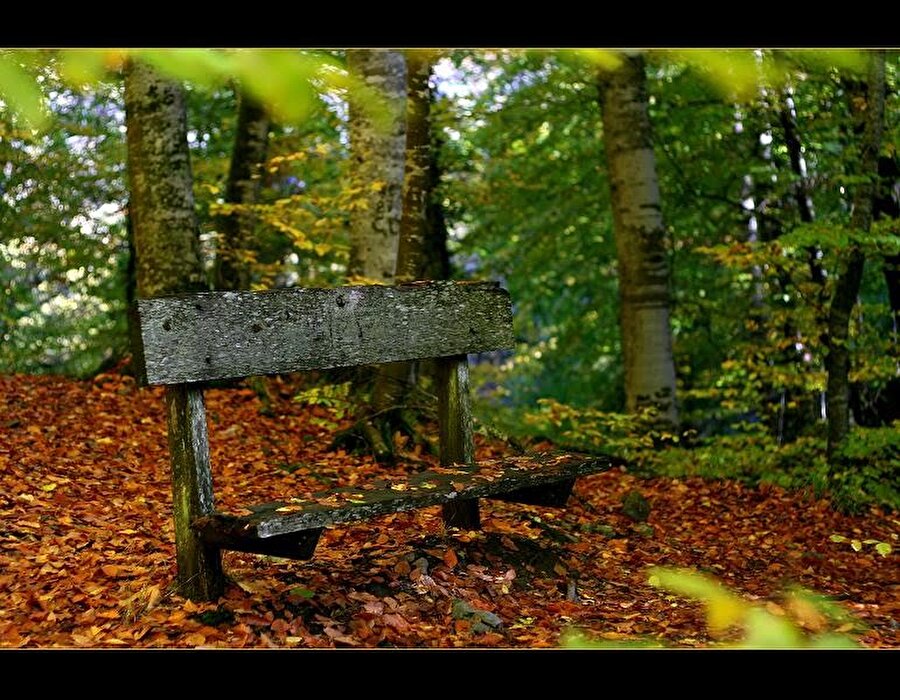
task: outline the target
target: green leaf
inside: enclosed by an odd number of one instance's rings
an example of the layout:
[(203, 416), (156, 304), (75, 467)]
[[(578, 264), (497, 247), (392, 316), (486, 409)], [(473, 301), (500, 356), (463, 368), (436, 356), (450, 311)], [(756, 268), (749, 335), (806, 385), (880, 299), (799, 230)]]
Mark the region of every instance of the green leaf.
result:
[(33, 128), (38, 129), (43, 128), (47, 121), (47, 115), (43, 109), (43, 96), (34, 79), (20, 64), (19, 57), (16, 52), (2, 52), (0, 56), (0, 97)]
[(851, 547), (854, 551), (858, 552), (861, 551), (862, 547), (862, 543), (857, 539), (852, 539), (851, 542)]
[(885, 542), (879, 542), (875, 547), (876, 552), (877, 552), (883, 557), (887, 557), (892, 551), (892, 547), (889, 543)]
[(842, 543), (848, 541), (848, 540), (849, 539), (844, 536), (837, 534), (832, 534), (829, 539), (833, 542), (838, 543)]
[(732, 594), (719, 583), (709, 578), (688, 570), (653, 567), (650, 571), (650, 584), (692, 598), (703, 601), (707, 606), (708, 625), (714, 630), (723, 630), (735, 624), (739, 624), (746, 614), (749, 607), (744, 601)]
[(109, 60), (113, 58), (113, 52), (105, 50), (89, 49), (69, 49), (58, 52), (58, 63), (60, 75), (66, 82), (76, 88), (99, 81), (106, 73)]
[(795, 648), (803, 646), (801, 633), (792, 623), (785, 619), (774, 615), (760, 608), (754, 607), (747, 612), (746, 623), (747, 636), (740, 646), (746, 648)]
[(833, 633), (828, 633), (817, 636), (810, 643), (810, 648), (821, 649), (851, 649), (860, 648), (859, 644), (855, 642), (852, 638), (845, 635)]
[(214, 88), (222, 85), (233, 71), (233, 59), (227, 54), (221, 51), (205, 49), (167, 49), (163, 50), (141, 50), (133, 52), (138, 57), (172, 78), (189, 81), (203, 87)]
[(309, 589), (302, 587), (296, 587), (289, 590), (290, 595), (308, 599), (314, 598), (315, 592)]

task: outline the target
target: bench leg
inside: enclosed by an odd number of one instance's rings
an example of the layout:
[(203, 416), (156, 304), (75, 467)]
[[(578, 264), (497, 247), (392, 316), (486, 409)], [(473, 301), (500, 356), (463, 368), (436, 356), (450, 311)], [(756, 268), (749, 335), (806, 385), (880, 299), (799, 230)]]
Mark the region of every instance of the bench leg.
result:
[[(438, 401), (438, 412), (440, 431), (440, 462), (442, 466), (473, 463), (475, 455), (470, 397), (468, 364), (466, 354), (437, 359)], [(480, 529), (479, 505), (477, 498), (457, 501), (452, 501), (443, 505), (443, 517), (445, 525), (474, 530)]]
[(191, 526), (193, 519), (213, 513), (213, 492), (210, 465), (205, 406), (202, 389), (188, 385), (167, 386), (166, 398), (168, 433), (172, 472), (175, 535), (179, 593), (193, 600), (216, 600), (224, 591), (224, 579), (219, 548), (205, 542)]

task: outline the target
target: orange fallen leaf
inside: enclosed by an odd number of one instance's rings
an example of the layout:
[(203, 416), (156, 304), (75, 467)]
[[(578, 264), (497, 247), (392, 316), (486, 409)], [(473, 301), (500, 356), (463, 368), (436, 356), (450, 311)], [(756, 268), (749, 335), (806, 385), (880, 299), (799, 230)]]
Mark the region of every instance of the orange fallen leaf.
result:
[(394, 567), (394, 571), (400, 575), (405, 576), (409, 574), (411, 570), (411, 566), (406, 560), (402, 560)]
[(458, 563), (458, 557), (453, 549), (448, 549), (444, 554), (443, 559), (444, 563), (450, 568), (453, 569)]

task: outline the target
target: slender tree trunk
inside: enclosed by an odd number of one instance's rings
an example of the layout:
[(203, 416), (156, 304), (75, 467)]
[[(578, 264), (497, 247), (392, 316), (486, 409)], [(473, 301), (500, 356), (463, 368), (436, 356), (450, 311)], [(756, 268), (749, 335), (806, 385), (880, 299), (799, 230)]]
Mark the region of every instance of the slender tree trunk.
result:
[(441, 172), (439, 158), (442, 143), (440, 133), (433, 128), (426, 187), (428, 193), (426, 201), (427, 239), (425, 243), (426, 249), (426, 267), (424, 278), (438, 280), (449, 279), (451, 272), (450, 257), (448, 247), (448, 232), (443, 205), (440, 199), (438, 190), (441, 180)]
[[(815, 210), (809, 185), (806, 159), (797, 122), (796, 104), (790, 90), (783, 93), (778, 116), (788, 153), (791, 170), (797, 179), (792, 188), (792, 193), (797, 204), (800, 221), (807, 224), (815, 221)], [(782, 409), (782, 425), (789, 424), (780, 431), (779, 442), (794, 440), (805, 425), (815, 423), (824, 417), (824, 393), (814, 391), (811, 395), (785, 396), (785, 404), (792, 401), (799, 407), (791, 412), (786, 407)], [(827, 307), (826, 274), (820, 262), (821, 252), (817, 246), (809, 246), (807, 250), (807, 259), (811, 280), (819, 287), (815, 306), (819, 329), (825, 326), (825, 311)], [(802, 351), (794, 354), (794, 362), (812, 362), (803, 358), (811, 349), (807, 347)], [(794, 420), (785, 420), (788, 413), (793, 414)], [(793, 329), (791, 335), (797, 335)]]
[[(247, 207), (258, 202), (262, 182), (260, 170), (267, 157), (270, 119), (264, 107), (242, 91), (238, 97), (238, 105), (235, 135), (226, 187), (226, 203)], [(224, 290), (249, 290), (252, 279), (252, 264), (255, 246), (253, 241), (255, 217), (251, 212), (244, 209), (219, 217), (219, 237), (216, 254), (214, 281), (214, 288)], [(246, 380), (260, 400), (262, 414), (271, 414), (271, 398), (265, 379), (261, 377), (251, 377)]]
[[(226, 189), (226, 203), (240, 205), (257, 204), (261, 182), (259, 170), (267, 155), (270, 120), (264, 107), (242, 92), (239, 96), (239, 103), (235, 137)], [(225, 290), (246, 290), (250, 289), (254, 216), (249, 211), (238, 211), (220, 217), (215, 272), (215, 288)]]
[[(792, 95), (788, 93), (784, 96), (779, 114), (779, 120), (782, 127), (787, 148), (792, 171), (797, 178), (793, 188), (793, 193), (797, 203), (800, 220), (804, 223), (812, 223), (815, 219), (815, 212), (809, 187), (807, 167), (796, 119), (796, 106)], [(807, 250), (809, 267), (812, 280), (816, 283), (824, 286), (825, 278), (824, 271), (819, 261), (820, 257), (820, 250), (816, 247), (811, 247)]]
[(394, 278), (402, 208), (402, 192), (404, 175), (406, 67), (403, 54), (399, 51), (381, 50), (349, 50), (347, 54), (348, 66), (388, 100), (393, 116), (388, 131), (379, 130), (362, 110), (351, 105), (350, 112), (351, 155), (354, 165), (352, 169), (352, 184), (360, 193), (362, 206), (355, 208), (352, 214), (350, 227), (351, 249), (347, 276), (385, 283), (391, 283)]
[[(900, 218), (900, 170), (898, 166), (897, 155), (879, 157), (879, 185), (874, 207), (874, 220), (885, 218), (895, 219)], [(886, 283), (892, 316), (892, 323), (895, 340), (900, 331), (900, 254), (885, 256), (883, 262), (883, 273)]]
[(405, 165), (400, 233), (396, 269), (396, 282), (409, 282), (423, 278), (427, 266), (427, 205), (430, 193), (428, 189), (428, 179), (431, 162), (431, 91), (429, 85), (432, 64), (430, 55), (422, 51), (411, 50), (407, 52), (407, 97), (406, 120)]
[[(828, 318), (828, 354), (826, 358), (827, 373), (828, 452), (831, 456), (844, 440), (849, 431), (850, 359), (848, 344), (850, 314), (857, 299), (864, 267), (864, 256), (858, 246), (852, 245), (844, 260), (840, 262)], [(885, 83), (885, 51), (873, 51), (870, 56), (870, 64), (866, 82), (862, 84), (855, 83), (849, 95), (857, 133), (862, 130), (858, 168), (859, 175), (865, 178), (856, 188), (850, 224), (856, 234), (869, 230), (873, 217), (873, 206), (878, 174), (877, 164), (884, 123)]]
[(648, 406), (655, 407), (662, 422), (677, 424), (676, 384), (670, 322), (670, 286), (666, 231), (662, 220), (660, 196), (649, 117), (643, 57), (627, 55), (619, 69), (599, 74), (599, 92), (603, 118), (604, 140), (609, 172), (618, 260), (622, 339), (625, 369), (625, 387), (628, 412), (636, 412)]
[[(186, 135), (186, 117), (184, 96), (180, 84), (162, 78), (152, 68), (140, 63), (130, 63), (125, 70), (125, 99), (131, 220), (137, 257), (136, 263), (138, 296), (149, 297), (206, 288), (199, 246), (199, 228), (195, 213), (190, 158)], [(169, 445), (172, 469), (175, 531), (179, 590), (192, 599), (215, 599), (221, 594), (224, 583), (219, 549), (204, 543), (191, 527), (191, 521), (213, 511), (213, 497), (202, 390), (184, 385), (167, 387), (166, 398)]]

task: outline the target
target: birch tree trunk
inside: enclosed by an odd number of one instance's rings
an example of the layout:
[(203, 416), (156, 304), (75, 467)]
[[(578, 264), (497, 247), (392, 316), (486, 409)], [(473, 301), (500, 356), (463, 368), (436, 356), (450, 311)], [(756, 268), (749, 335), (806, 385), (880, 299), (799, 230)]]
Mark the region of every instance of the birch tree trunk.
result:
[(666, 231), (663, 223), (648, 107), (643, 57), (626, 55), (621, 66), (612, 71), (599, 73), (599, 91), (611, 192), (618, 262), (621, 323), (627, 409), (632, 413), (648, 406), (656, 407), (661, 421), (675, 425), (678, 421), (675, 378), (670, 321), (670, 286)]
[[(226, 204), (251, 205), (257, 203), (261, 186), (260, 167), (267, 155), (270, 120), (264, 107), (243, 93), (239, 95), (238, 117), (226, 189)], [(220, 217), (215, 272), (215, 288), (223, 290), (249, 290), (251, 281), (251, 261), (253, 257), (253, 232), (254, 216), (248, 211), (237, 211)]]
[[(150, 66), (135, 62), (128, 65), (125, 72), (125, 97), (130, 214), (136, 252), (137, 296), (148, 297), (204, 289), (206, 285), (199, 247), (199, 228), (194, 207), (192, 175), (186, 132), (185, 96), (179, 83), (161, 78)], [(213, 600), (222, 593), (224, 582), (219, 548), (205, 544), (191, 526), (193, 519), (211, 513), (214, 508), (203, 391), (187, 384), (166, 387), (167, 422), (172, 473), (175, 532), (179, 593), (196, 600)]]
[[(405, 166), (402, 194), (402, 212), (396, 266), (395, 282), (403, 283), (426, 279), (429, 266), (428, 203), (431, 193), (428, 188), (431, 164), (431, 93), (429, 82), (432, 65), (430, 52), (418, 50), (407, 50)], [(403, 362), (384, 366), (378, 374), (373, 391), (372, 409), (379, 433), (392, 433), (394, 429), (400, 429), (415, 436), (413, 413), (404, 407), (418, 384), (417, 362)]]
[(358, 277), (389, 284), (394, 278), (402, 208), (402, 193), (404, 174), (406, 66), (403, 54), (398, 51), (377, 49), (373, 50), (351, 50), (347, 52), (348, 67), (388, 100), (393, 116), (387, 133), (378, 129), (361, 109), (350, 106), (350, 138), (353, 163), (351, 185), (359, 190), (364, 205), (353, 210), (350, 229), (351, 249), (347, 275), (351, 278)]
[[(840, 263), (828, 316), (828, 354), (826, 358), (827, 381), (828, 455), (832, 455), (845, 439), (849, 431), (850, 359), (848, 344), (850, 315), (857, 300), (864, 267), (864, 255), (858, 246), (853, 245)], [(865, 83), (854, 82), (853, 89), (848, 91), (857, 133), (862, 132), (857, 172), (863, 179), (857, 187), (854, 197), (850, 225), (857, 235), (870, 229), (873, 218), (873, 207), (878, 176), (878, 157), (884, 125), (885, 87), (885, 51), (873, 51), (870, 56), (869, 70)]]

